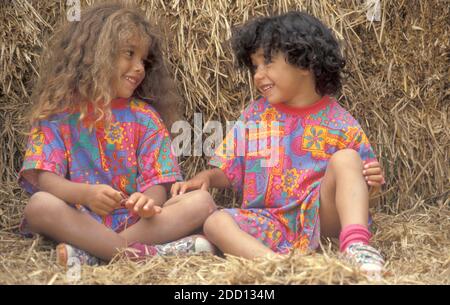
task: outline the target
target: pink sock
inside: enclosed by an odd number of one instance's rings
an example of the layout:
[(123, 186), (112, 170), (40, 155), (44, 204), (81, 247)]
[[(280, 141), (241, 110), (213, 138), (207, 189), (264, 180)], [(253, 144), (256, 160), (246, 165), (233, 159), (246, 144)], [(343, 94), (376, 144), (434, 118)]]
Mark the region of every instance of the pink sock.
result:
[(351, 224), (353, 225), (349, 225), (342, 229), (342, 230), (339, 237), (340, 245), (340, 252), (344, 252), (350, 244), (352, 244), (356, 242), (361, 242), (366, 245), (369, 244), (369, 240), (371, 236), (371, 234), (368, 229), (364, 226), (359, 224)]
[(136, 242), (133, 243), (129, 245), (128, 244), (128, 248), (134, 250), (132, 251), (127, 250), (126, 249), (125, 254), (129, 259), (137, 261), (144, 259), (150, 256), (154, 256), (158, 254), (157, 251), (156, 247), (152, 245), (147, 245), (142, 243)]

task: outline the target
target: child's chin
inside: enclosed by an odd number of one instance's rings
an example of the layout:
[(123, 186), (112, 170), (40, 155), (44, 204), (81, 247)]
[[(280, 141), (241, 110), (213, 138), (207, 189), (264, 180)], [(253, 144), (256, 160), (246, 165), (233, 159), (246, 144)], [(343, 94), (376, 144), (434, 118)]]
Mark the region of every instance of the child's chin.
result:
[(269, 104), (274, 105), (283, 103), (283, 102), (278, 100), (274, 100), (270, 98), (267, 98), (267, 102), (268, 100)]
[(125, 98), (125, 99), (129, 98), (134, 94), (132, 93), (128, 94), (120, 94), (114, 98), (117, 98), (115, 99)]

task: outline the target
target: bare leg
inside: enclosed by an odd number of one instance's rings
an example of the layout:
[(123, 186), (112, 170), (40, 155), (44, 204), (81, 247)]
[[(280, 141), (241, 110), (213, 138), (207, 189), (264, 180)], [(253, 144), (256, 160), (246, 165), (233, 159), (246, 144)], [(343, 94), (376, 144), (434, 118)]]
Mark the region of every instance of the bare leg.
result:
[(104, 260), (109, 260), (117, 253), (117, 249), (121, 249), (127, 246), (125, 239), (110, 229), (94, 220), (91, 216), (86, 213), (82, 212), (71, 207), (63, 201), (49, 193), (43, 192), (38, 192), (33, 195), (25, 209), (25, 216), (29, 225), (33, 231), (47, 236), (59, 242), (66, 242), (84, 250)]
[(109, 260), (115, 256), (120, 249), (126, 248), (128, 244), (137, 241), (150, 244), (165, 243), (186, 236), (202, 226), (208, 215), (216, 209), (214, 203), (208, 192), (200, 191), (195, 191), (169, 200), (160, 214), (148, 219), (141, 219), (134, 225), (119, 234), (99, 223), (86, 213), (74, 209), (64, 202), (50, 193), (38, 192), (32, 196), (25, 210), (25, 216), (30, 226), (33, 231), (47, 236), (57, 241), (68, 243), (86, 251), (104, 260)]
[(194, 233), (197, 229), (201, 228), (204, 222), (207, 218), (216, 208), (213, 200), (210, 194), (206, 191), (197, 190), (169, 199), (163, 206), (162, 212), (148, 219), (141, 219), (134, 225), (119, 234), (129, 242), (137, 241), (148, 244), (159, 244), (169, 242)]
[(209, 240), (219, 248), (222, 252), (246, 258), (252, 258), (270, 255), (275, 253), (252, 236), (241, 230), (232, 217), (227, 213), (223, 211), (217, 211), (207, 218), (203, 228), (206, 236)]
[(320, 206), (319, 211), (321, 226), (321, 235), (329, 237), (338, 237), (342, 228), (350, 224), (359, 224), (367, 227), (368, 223), (368, 213), (369, 203), (368, 188), (362, 173), (363, 163), (356, 151), (349, 149), (344, 149), (335, 153), (331, 158), (321, 185), (320, 196)]

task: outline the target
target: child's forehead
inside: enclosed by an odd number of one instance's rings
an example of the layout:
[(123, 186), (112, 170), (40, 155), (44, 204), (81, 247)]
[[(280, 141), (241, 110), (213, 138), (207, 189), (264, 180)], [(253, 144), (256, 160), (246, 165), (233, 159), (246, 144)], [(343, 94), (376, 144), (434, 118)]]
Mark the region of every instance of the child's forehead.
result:
[(121, 47), (130, 47), (134, 49), (140, 49), (147, 52), (149, 51), (148, 49), (150, 45), (151, 41), (150, 37), (142, 35), (136, 34), (136, 33), (126, 38), (121, 40), (120, 43)]
[[(250, 55), (250, 59), (253, 61), (262, 60), (266, 60), (266, 57), (264, 49), (260, 47), (261, 48), (256, 49), (255, 52), (251, 53)], [(270, 56), (268, 57), (272, 58), (281, 56), (284, 57), (282, 52), (279, 50), (272, 50), (274, 49), (270, 50)]]
[(264, 56), (264, 52), (263, 48), (260, 47), (256, 49), (254, 53), (252, 53), (252, 56)]
[(252, 60), (263, 59), (264, 57), (264, 50), (261, 48), (259, 48), (254, 51), (254, 52), (250, 54), (250, 59)]

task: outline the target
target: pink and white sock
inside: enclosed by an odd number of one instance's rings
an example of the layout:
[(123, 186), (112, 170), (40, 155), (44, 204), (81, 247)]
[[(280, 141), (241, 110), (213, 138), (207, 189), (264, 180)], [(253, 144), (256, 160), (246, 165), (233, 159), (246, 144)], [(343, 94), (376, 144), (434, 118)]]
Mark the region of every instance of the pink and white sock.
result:
[(371, 237), (371, 233), (369, 231), (367, 227), (359, 224), (351, 224), (342, 229), (339, 237), (340, 245), (340, 251), (343, 252), (347, 249), (348, 246), (354, 243), (359, 242), (363, 243), (364, 245), (368, 245)]

